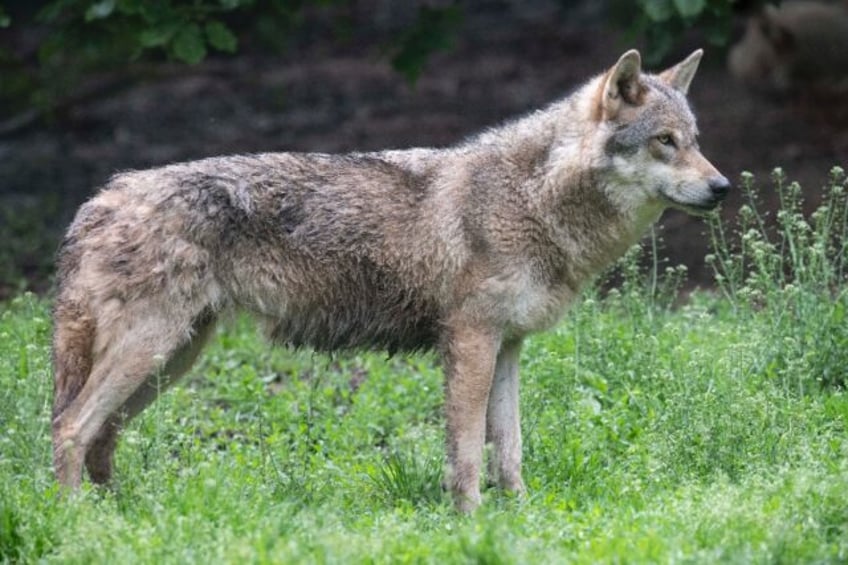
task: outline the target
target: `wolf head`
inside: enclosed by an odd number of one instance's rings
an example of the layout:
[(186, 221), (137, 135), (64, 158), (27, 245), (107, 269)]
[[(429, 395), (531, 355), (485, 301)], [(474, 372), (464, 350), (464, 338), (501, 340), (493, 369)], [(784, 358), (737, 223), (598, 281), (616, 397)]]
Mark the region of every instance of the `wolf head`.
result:
[(694, 116), (685, 97), (703, 53), (698, 49), (680, 63), (657, 75), (642, 73), (639, 51), (631, 50), (624, 54), (612, 68), (596, 82), (594, 97), (595, 117), (599, 123), (597, 140), (602, 147), (606, 190), (611, 201), (623, 211), (636, 211), (644, 208), (661, 209), (670, 205), (696, 215), (713, 209), (725, 198), (730, 188), (730, 183), (700, 152), (697, 141), (698, 130)]

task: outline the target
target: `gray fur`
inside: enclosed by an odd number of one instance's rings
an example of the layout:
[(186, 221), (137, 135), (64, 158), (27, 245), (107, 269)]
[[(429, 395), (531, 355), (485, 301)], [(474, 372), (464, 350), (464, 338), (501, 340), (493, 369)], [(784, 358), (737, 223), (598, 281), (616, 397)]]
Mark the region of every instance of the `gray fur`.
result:
[[(68, 487), (78, 486), (84, 463), (94, 481), (108, 481), (118, 428), (157, 396), (150, 377), (163, 374), (168, 384), (190, 367), (221, 312), (247, 310), (262, 321), (272, 342), (324, 351), (379, 349), (390, 353), (437, 349), (445, 360), (448, 481), (460, 509), (470, 509), (479, 502), (478, 476), (484, 439), (494, 442), (494, 471), (502, 487), (521, 491), (517, 359), (522, 337), (553, 325), (583, 284), (635, 242), (668, 204), (694, 210), (717, 205), (708, 183), (721, 175), (696, 151), (694, 119), (681, 93), (668, 85), (688, 85), (699, 57), (691, 57), (659, 78), (641, 74), (639, 53), (631, 51), (608, 73), (591, 80), (575, 94), (540, 111), (484, 133), (456, 147), (341, 155), (282, 153), (221, 157), (117, 175), (78, 212), (59, 253), (59, 287), (55, 310), (55, 359), (54, 444), (57, 478)], [(658, 147), (654, 137), (669, 130), (682, 142), (678, 152)]]

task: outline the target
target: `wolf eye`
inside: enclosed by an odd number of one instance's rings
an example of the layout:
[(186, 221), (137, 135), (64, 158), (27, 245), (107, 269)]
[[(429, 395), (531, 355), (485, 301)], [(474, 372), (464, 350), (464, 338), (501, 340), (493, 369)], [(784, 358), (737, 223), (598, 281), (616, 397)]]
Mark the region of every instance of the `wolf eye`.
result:
[(657, 141), (663, 145), (671, 147), (676, 147), (675, 142), (673, 137), (669, 134), (661, 134), (656, 137)]

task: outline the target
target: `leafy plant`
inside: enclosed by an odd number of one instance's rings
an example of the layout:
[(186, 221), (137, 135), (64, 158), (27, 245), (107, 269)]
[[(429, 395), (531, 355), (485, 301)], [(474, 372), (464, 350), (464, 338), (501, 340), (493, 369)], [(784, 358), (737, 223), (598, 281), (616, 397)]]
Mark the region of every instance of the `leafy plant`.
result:
[(434, 52), (451, 49), (460, 24), (462, 20), (462, 13), (458, 5), (452, 5), (442, 8), (435, 8), (427, 6), (420, 7), (417, 22), (397, 39), (396, 46), (391, 49), (394, 53), (392, 60), (392, 64), (396, 70), (400, 72), (411, 82), (415, 82), (422, 71), (426, 62)]
[(387, 504), (394, 505), (404, 502), (412, 504), (435, 503), (441, 500), (442, 495), (440, 485), (442, 474), (442, 466), (441, 459), (435, 456), (419, 457), (412, 453), (406, 453), (396, 449), (380, 464), (375, 468), (370, 469), (367, 474), (377, 493)]
[[(658, 64), (671, 51), (675, 43), (686, 30), (696, 28), (703, 33), (705, 39), (712, 44), (722, 46), (729, 41), (732, 28), (733, 11), (737, 3), (733, 0), (638, 0), (634, 2), (615, 0), (612, 4), (611, 18), (630, 33), (632, 37), (643, 37), (646, 42), (646, 59), (649, 64)], [(750, 10), (771, 0), (757, 0), (746, 3)]]
[(139, 0), (101, 0), (94, 2), (86, 0), (65, 0), (51, 2), (40, 11), (37, 17), (38, 21), (55, 29), (56, 33), (42, 45), (41, 53), (42, 59), (56, 57), (58, 48), (63, 47), (75, 54), (81, 51), (93, 58), (137, 59), (145, 50), (160, 50), (176, 60), (192, 64), (197, 63), (205, 57), (210, 47), (219, 51), (231, 53), (236, 50), (238, 41), (232, 30), (222, 19), (230, 14), (256, 6), (254, 0), (230, 0), (226, 1), (200, 0), (190, 3), (177, 0), (160, 0), (156, 2), (146, 2)]
[[(49, 112), (84, 80), (104, 71), (126, 70), (129, 63), (164, 59), (195, 66), (212, 53), (233, 54), (241, 47), (240, 38), (249, 38), (254, 48), (285, 49), (287, 39), (308, 23), (305, 15), (310, 9), (322, 9), (331, 15), (330, 19), (341, 23), (335, 27), (342, 33), (348, 24), (343, 22), (351, 0), (274, 0), (267, 2), (251, 0), (159, 0), (152, 2), (141, 0), (51, 0), (33, 14), (12, 19), (0, 8), (0, 28), (10, 26), (43, 29), (36, 62), (17, 55), (10, 51), (0, 51), (0, 71), (5, 76), (0, 91), (0, 100), (6, 107), (0, 115), (33, 106)], [(450, 48), (462, 16), (459, 6), (431, 7), (425, 5), (419, 9), (418, 16), (409, 29), (397, 35), (385, 49), (394, 67), (412, 82), (418, 77), (428, 59), (434, 52)]]
[(736, 245), (732, 243), (726, 227), (715, 217), (710, 225), (714, 252), (705, 259), (715, 270), (718, 287), (734, 308), (748, 315), (764, 310), (774, 314), (763, 329), (769, 340), (771, 353), (758, 368), (794, 384), (801, 391), (817, 383), (829, 386), (845, 386), (848, 361), (848, 325), (845, 320), (848, 309), (848, 189), (843, 168), (833, 167), (820, 206), (811, 214), (805, 214), (803, 192), (798, 182), (788, 182), (782, 169), (775, 169), (772, 178), (781, 205), (773, 221), (762, 208), (754, 177), (746, 172), (742, 177), (742, 189), (747, 202), (739, 209)]
[(20, 518), (13, 508), (9, 506), (4, 502), (0, 506), (0, 559), (7, 560), (13, 562), (17, 561), (21, 558), (22, 548), (24, 544), (23, 538), (20, 529)]

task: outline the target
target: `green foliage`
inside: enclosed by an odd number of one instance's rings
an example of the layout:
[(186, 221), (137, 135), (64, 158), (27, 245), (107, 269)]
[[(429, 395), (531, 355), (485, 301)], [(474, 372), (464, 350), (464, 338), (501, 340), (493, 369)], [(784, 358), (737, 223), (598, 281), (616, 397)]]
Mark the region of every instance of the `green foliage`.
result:
[(5, 503), (0, 504), (0, 556), (11, 561), (16, 561), (20, 559), (24, 542), (20, 529), (21, 527), (20, 518), (17, 512)]
[(643, 17), (639, 18), (636, 25), (641, 27), (647, 42), (649, 56), (648, 60), (649, 64), (657, 62), (669, 52), (677, 38), (688, 28), (696, 26), (702, 31), (709, 42), (715, 45), (723, 45), (730, 39), (733, 0), (639, 0), (638, 4), (642, 8)]
[(31, 108), (49, 112), (59, 103), (74, 94), (86, 77), (107, 71), (126, 70), (129, 63), (143, 59), (152, 60), (167, 59), (189, 64), (200, 63), (210, 51), (233, 53), (238, 47), (238, 37), (233, 26), (249, 13), (276, 24), (283, 33), (289, 30), (290, 4), (302, 5), (296, 0), (258, 3), (253, 0), (198, 0), (191, 2), (180, 0), (158, 0), (151, 2), (140, 0), (52, 0), (30, 15), (21, 16), (12, 21), (0, 9), (0, 27), (4, 24), (20, 29), (31, 28), (36, 31), (31, 36), (39, 39), (37, 59), (14, 56), (12, 51), (0, 52), (0, 72), (5, 77), (0, 89), (1, 116)]
[[(155, 0), (53, 0), (44, 4), (33, 19), (19, 18), (12, 23), (0, 5), (0, 26), (39, 27), (45, 29), (38, 51), (38, 63), (14, 57), (10, 52), (0, 50), (0, 72), (5, 77), (0, 89), (1, 116), (33, 105), (48, 111), (78, 86), (87, 76), (106, 70), (125, 69), (130, 62), (166, 59), (191, 65), (199, 64), (211, 53), (233, 54), (240, 48), (240, 37), (249, 40), (254, 48), (284, 49), (290, 36), (307, 23), (304, 14), (311, 8), (326, 11), (335, 19), (337, 33), (344, 35), (346, 9), (351, 0), (275, 0), (267, 2), (252, 0)], [(438, 8), (422, 6), (413, 25), (390, 42), (386, 49), (394, 67), (412, 82), (420, 75), (429, 57), (435, 52), (450, 48), (462, 17), (461, 9), (456, 5)]]
[(43, 57), (55, 57), (53, 45), (60, 44), (75, 54), (80, 51), (87, 52), (92, 59), (133, 59), (150, 49), (161, 50), (174, 59), (194, 65), (205, 57), (209, 48), (231, 53), (237, 48), (237, 38), (222, 18), (238, 11), (256, 7), (254, 0), (233, 1), (201, 0), (189, 3), (178, 0), (160, 0), (153, 2), (138, 0), (57, 0), (50, 3), (39, 13), (38, 20), (55, 30), (55, 35), (42, 49)]
[(388, 504), (397, 505), (401, 503), (422, 504), (427, 502), (434, 503), (443, 500), (440, 485), (442, 474), (442, 465), (440, 457), (432, 455), (422, 459), (413, 454), (395, 451), (387, 456), (385, 461), (374, 468), (367, 471), (367, 475), (374, 485), (376, 494)]
[(759, 331), (765, 338), (769, 353), (758, 368), (779, 379), (794, 383), (800, 392), (819, 384), (829, 386), (845, 386), (848, 361), (848, 325), (845, 320), (848, 307), (848, 290), (845, 285), (848, 274), (848, 190), (843, 169), (835, 166), (822, 196), (822, 204), (809, 216), (805, 215), (803, 193), (798, 183), (787, 181), (781, 168), (774, 171), (773, 182), (782, 205), (773, 222), (762, 209), (756, 184), (751, 174), (743, 174), (742, 188), (747, 202), (738, 211), (737, 246), (730, 245), (725, 228), (715, 218), (710, 225), (715, 252), (706, 258), (713, 266), (720, 289), (740, 315), (754, 313), (763, 309), (776, 313)]
[[(668, 54), (676, 42), (687, 29), (696, 28), (703, 33), (704, 38), (714, 45), (726, 45), (731, 36), (734, 0), (637, 0), (635, 18), (633, 1), (615, 0), (612, 4), (611, 18), (622, 27), (628, 30), (632, 37), (643, 37), (646, 42), (646, 60), (649, 65), (658, 64)], [(758, 0), (747, 3), (751, 7), (768, 3), (771, 0)]]
[(775, 181), (785, 200), (775, 228), (756, 203), (756, 184), (746, 175), (747, 202), (734, 229), (715, 223), (714, 265), (720, 278), (716, 291), (691, 294), (683, 304), (677, 291), (682, 273), (656, 259), (654, 239), (627, 255), (620, 266), (621, 285), (607, 295), (591, 288), (553, 331), (530, 338), (521, 356), (526, 499), (515, 499), (487, 489), (483, 507), (472, 516), (457, 516), (438, 488), (443, 438), (441, 375), (432, 356), (387, 359), (380, 354), (335, 358), (266, 347), (246, 318), (222, 328), (194, 370), (124, 431), (117, 455), (116, 488), (109, 492), (86, 484), (76, 497), (59, 499), (51, 474), (50, 415), (51, 394), (49, 302), (24, 293), (0, 305), (0, 562), (50, 562), (469, 563), (749, 562), (832, 563), (848, 561), (848, 395), (845, 391), (845, 179), (835, 168), (818, 212), (803, 214), (798, 189), (777, 173)]
[(399, 38), (395, 47), (392, 62), (395, 69), (400, 72), (411, 82), (415, 82), (421, 73), (426, 62), (434, 52), (452, 49), (454, 39), (462, 20), (462, 13), (457, 4), (442, 8), (434, 8), (426, 6), (420, 6), (417, 23)]

